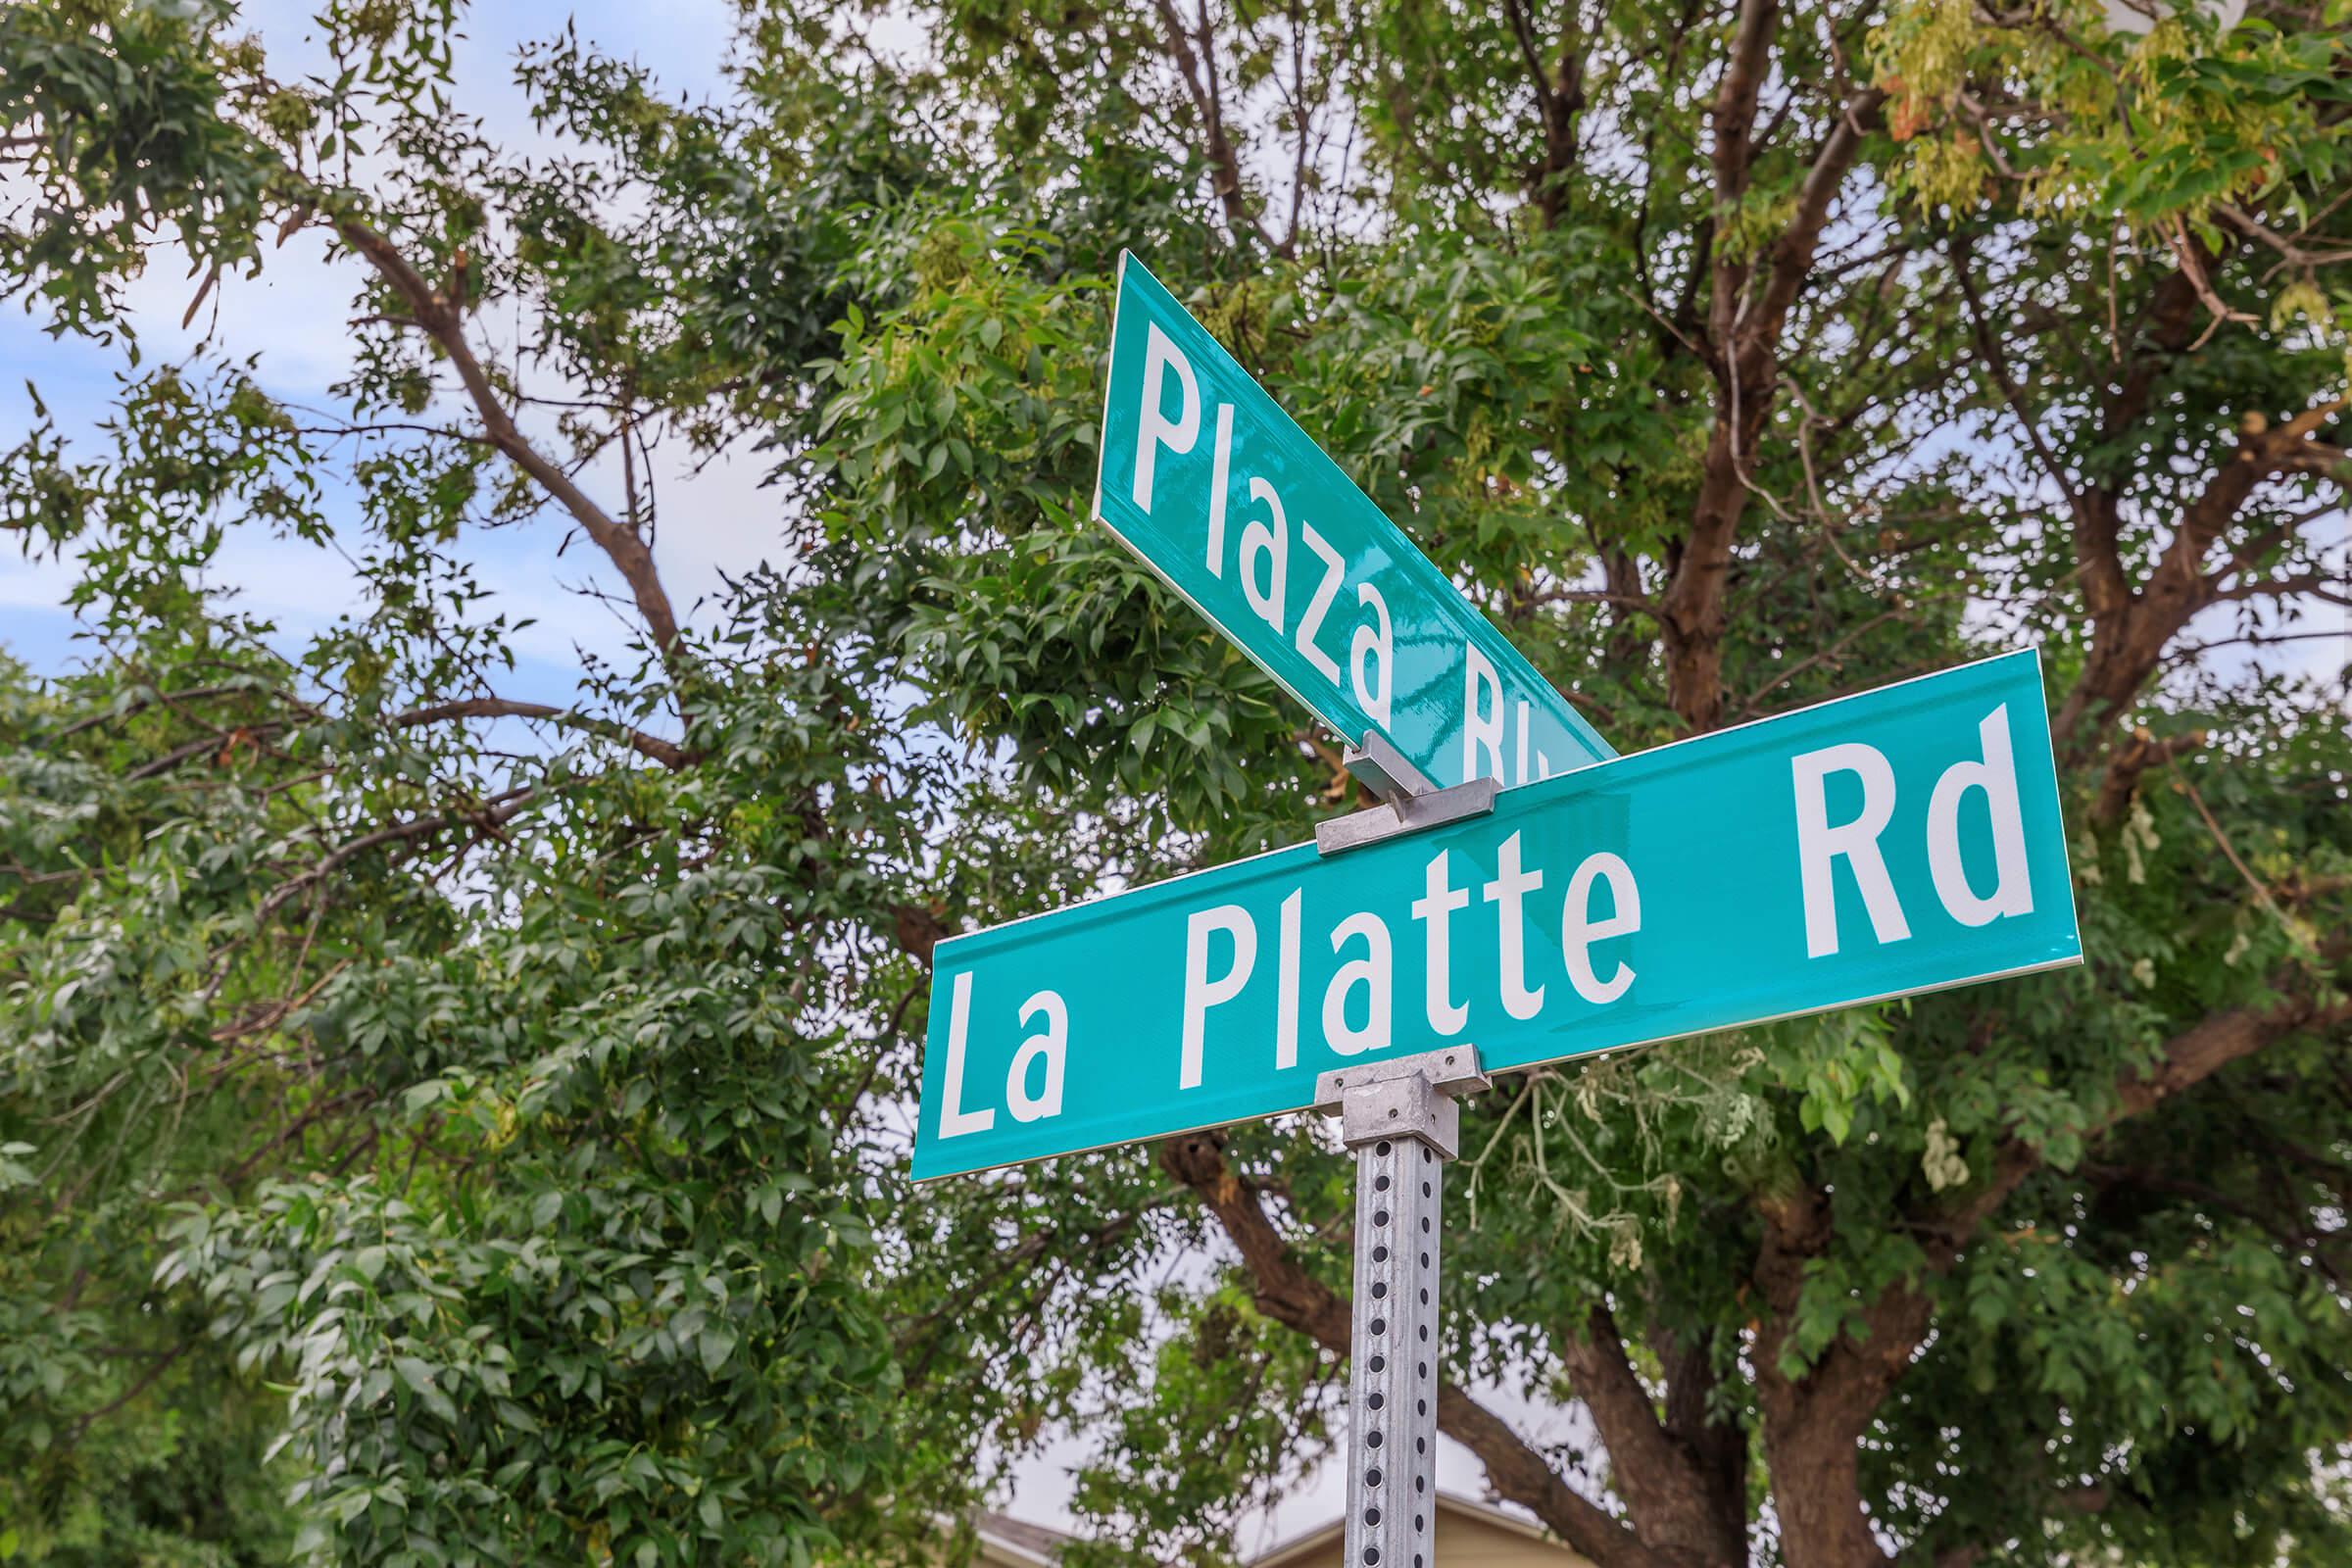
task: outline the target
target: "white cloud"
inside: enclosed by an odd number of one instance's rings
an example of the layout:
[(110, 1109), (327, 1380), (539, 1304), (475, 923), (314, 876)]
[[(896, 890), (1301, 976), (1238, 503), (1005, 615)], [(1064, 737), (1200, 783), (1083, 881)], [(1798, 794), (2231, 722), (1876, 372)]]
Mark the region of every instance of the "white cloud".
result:
[[(353, 369), (352, 302), (365, 275), (352, 256), (334, 254), (323, 232), (310, 230), (266, 255), (259, 274), (221, 277), (193, 318), (182, 320), (200, 286), (177, 245), (162, 247), (124, 295), (146, 364), (176, 363), (206, 349), (237, 359), (258, 353), (263, 383), (275, 396), (307, 408), (332, 410), (330, 387)], [(574, 24), (585, 42), (605, 41), (650, 67), (665, 91), (699, 97), (721, 91), (737, 11), (720, 0), (664, 6), (657, 27), (640, 8), (605, 3), (572, 8), (530, 3), (473, 11), (454, 55), (455, 100), (499, 145), (544, 156), (566, 150), (556, 135), (534, 124), (513, 71), (519, 48)], [(744, 571), (776, 549), (782, 529), (780, 497), (758, 488), (765, 464), (729, 454), (695, 472), (680, 443), (657, 450), (654, 479), (662, 500), (657, 557), (680, 615), (718, 590), (720, 571)], [(561, 665), (577, 664), (577, 649), (622, 659), (629, 632), (605, 601), (564, 588), (587, 583), (612, 594), (622, 587), (607, 564), (581, 541), (555, 557), (568, 520), (552, 510), (527, 529), (465, 541), (483, 582), (498, 592), (492, 611), (537, 621), (514, 641), (518, 655)], [(210, 573), (245, 612), (275, 620), (290, 637), (318, 630), (361, 607), (359, 578), (341, 559), (301, 541), (233, 533)], [(0, 324), (0, 355), (8, 371), (39, 382), (61, 424), (84, 457), (104, 450), (93, 438), (122, 360), (119, 350), (78, 339), (39, 336), (35, 320)], [(282, 79), (321, 74), (331, 68), (305, 5), (270, 0), (242, 13)], [(0, 563), (0, 605), (55, 609), (75, 577), (71, 562)], [(585, 483), (611, 511), (620, 511), (618, 462), (592, 465)], [(347, 495), (330, 512), (340, 527), (357, 521)], [(443, 412), (460, 418), (467, 412), (453, 402)]]

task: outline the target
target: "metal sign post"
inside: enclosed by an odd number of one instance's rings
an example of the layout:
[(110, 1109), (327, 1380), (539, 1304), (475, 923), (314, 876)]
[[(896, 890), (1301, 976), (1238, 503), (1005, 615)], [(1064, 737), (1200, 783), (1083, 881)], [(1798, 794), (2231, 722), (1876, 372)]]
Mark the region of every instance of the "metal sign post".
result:
[[(1427, 1568), (1434, 1561), (1435, 1471), (1438, 1430), (1440, 1253), (1444, 1168), (1458, 1152), (1458, 1096), (1490, 1087), (1473, 1046), (1463, 1045), (1324, 1072), (1316, 1080), (1316, 1109), (1340, 1117), (1343, 1143), (1356, 1154), (1356, 1181), (1345, 1561), (1348, 1568)], [(1439, 792), (1373, 731), (1347, 754), (1346, 762), (1386, 804), (1320, 825), (1317, 842), (1325, 856), (1492, 808), (1495, 785), (1486, 778)]]
[(1343, 1139), (1357, 1158), (1345, 1562), (1351, 1568), (1428, 1568), (1434, 1560), (1433, 1536), (1439, 1362), (1439, 1275), (1444, 1166), (1458, 1152), (1458, 1108), (1452, 1097), (1489, 1087), (1473, 1047), (1463, 1046), (1324, 1073), (1318, 1081), (1318, 1108), (1341, 1117)]

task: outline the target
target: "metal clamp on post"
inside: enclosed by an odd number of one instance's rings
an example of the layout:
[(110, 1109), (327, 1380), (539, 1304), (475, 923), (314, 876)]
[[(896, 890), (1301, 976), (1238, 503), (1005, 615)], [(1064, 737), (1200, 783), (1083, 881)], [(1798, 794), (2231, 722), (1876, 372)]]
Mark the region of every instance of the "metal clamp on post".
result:
[(1327, 857), (1397, 835), (1491, 812), (1500, 786), (1494, 778), (1477, 778), (1440, 790), (1378, 731), (1367, 730), (1357, 744), (1346, 748), (1342, 763), (1384, 804), (1316, 824), (1318, 852)]
[(1438, 1305), (1443, 1168), (1458, 1152), (1458, 1096), (1490, 1087), (1473, 1046), (1459, 1046), (1322, 1073), (1317, 1080), (1316, 1108), (1342, 1120), (1342, 1136), (1357, 1161), (1346, 1551), (1347, 1568), (1429, 1568), (1434, 1561), (1439, 1330)]

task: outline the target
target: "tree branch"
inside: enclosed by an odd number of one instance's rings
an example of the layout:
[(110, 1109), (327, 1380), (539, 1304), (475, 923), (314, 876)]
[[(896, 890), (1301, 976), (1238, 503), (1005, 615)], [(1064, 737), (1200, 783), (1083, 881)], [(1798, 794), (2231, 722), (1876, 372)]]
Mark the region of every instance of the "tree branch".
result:
[[(1884, 1560), (1861, 1500), (1853, 1447), (1935, 1323), (1935, 1299), (1917, 1276), (1897, 1281), (1862, 1308), (1863, 1333), (1841, 1333), (1800, 1376), (1791, 1377), (1780, 1364), (1811, 1263), (1829, 1245), (1832, 1213), (1826, 1193), (1802, 1188), (1758, 1199), (1766, 1235), (1753, 1276), (1772, 1310), (1761, 1321), (1753, 1356), (1766, 1453), (1774, 1477), (1804, 1477), (1801, 1492), (1774, 1487), (1785, 1545), (1793, 1560), (1862, 1563)], [(2112, 1105), (2082, 1132), (2089, 1138), (2191, 1087), (2232, 1062), (2304, 1030), (2334, 1028), (2352, 1017), (2352, 1002), (2322, 1003), (2296, 995), (2266, 1008), (2243, 1007), (2213, 1015), (2170, 1041), (2152, 1069), (2123, 1073), (2114, 1084)], [(1930, 1273), (1942, 1274), (1953, 1266), (1976, 1232), (2042, 1162), (2041, 1149), (2020, 1138), (2002, 1145), (1985, 1179), (1949, 1207), (1915, 1224)]]
[[(2071, 740), (2080, 721), (2090, 713), (2112, 714), (2129, 704), (2161, 664), (2172, 639), (2201, 611), (2225, 595), (2228, 577), (2240, 567), (2238, 558), (2209, 572), (2205, 560), (2258, 485), (2275, 474), (2296, 467), (2318, 442), (2316, 432), (2343, 407), (2340, 398), (2310, 408), (2274, 429), (2260, 413), (2244, 416), (2237, 444), (2182, 513), (2162, 557), (2138, 590), (2099, 587), (2104, 578), (2092, 579), (2093, 646), (2082, 675), (2061, 708), (2054, 728), (2063, 740)], [(2117, 560), (2112, 525), (2092, 543), (2105, 562)], [(2110, 516), (2114, 498), (2105, 497)]]
[(122, 1395), (78, 1418), (60, 1444), (60, 1451), (74, 1448), (97, 1422), (123, 1408), (148, 1391), (175, 1363), (199, 1342), (194, 1339), (181, 1341), (155, 1358), (147, 1368)]
[(2209, 737), (2200, 729), (2159, 739), (2143, 727), (2135, 729), (2132, 741), (2110, 760), (2089, 816), (2095, 826), (2109, 826), (2123, 818), (2143, 773), (2202, 747)]
[[(1241, 1254), (1258, 1309), (1275, 1320), (1303, 1333), (1331, 1354), (1344, 1359), (1350, 1352), (1351, 1302), (1301, 1266), (1264, 1209), (1261, 1193), (1225, 1163), (1221, 1135), (1204, 1132), (1167, 1140), (1160, 1145), (1161, 1166), (1200, 1197)], [(1568, 1486), (1533, 1448), (1498, 1417), (1448, 1381), (1440, 1387), (1439, 1429), (1478, 1453), (1498, 1495), (1529, 1508), (1567, 1543), (1601, 1568), (1700, 1568), (1693, 1558), (1648, 1551), (1631, 1529)]]
[(388, 722), (403, 727), (469, 717), (517, 717), (546, 720), (619, 740), (641, 755), (672, 770), (682, 769), (695, 760), (695, 755), (677, 744), (617, 722), (581, 713), (577, 710), (502, 698), (490, 697), (449, 702), (413, 709), (392, 716)]
[[(1213, 36), (1208, 29), (1207, 0), (1198, 0), (1202, 9), (1197, 31), (1186, 26), (1172, 0), (1153, 0), (1161, 24), (1166, 49), (1199, 118), (1211, 169), (1212, 187), (1236, 241), (1251, 234), (1271, 251), (1274, 242), (1249, 209), (1238, 153), (1230, 141), (1222, 113), (1221, 90), (1214, 74)], [(1200, 37), (1207, 58), (1194, 48), (1193, 36)]]
[(1645, 1544), (1685, 1552), (1701, 1561), (1734, 1562), (1745, 1555), (1745, 1499), (1719, 1496), (1713, 1476), (1698, 1461), (1694, 1448), (1676, 1439), (1660, 1421), (1649, 1391), (1636, 1374), (1608, 1305), (1602, 1301), (1589, 1309), (1582, 1339), (1564, 1336), (1558, 1351), (1571, 1376), (1574, 1392), (1591, 1412), (1609, 1455), (1611, 1485), (1625, 1500)]
[(461, 824), (472, 826), (479, 832), (493, 832), (537, 800), (561, 790), (527, 786), (493, 798), (476, 810), (441, 812), (396, 822), (356, 837), (327, 854), (317, 864), (280, 884), (265, 898), (253, 920), (257, 929), (303, 890), (326, 878), (343, 865), (373, 849), (432, 835)]
[(678, 623), (647, 544), (635, 529), (612, 517), (584, 492), (562, 466), (546, 457), (521, 433), (465, 335), (461, 303), (446, 299), (415, 270), (389, 238), (356, 217), (335, 218), (336, 232), (377, 270), (406, 301), (418, 323), (449, 358), (475, 408), (490, 442), (555, 498), (619, 571), (672, 680), (682, 681), (692, 672)]
[(1974, 251), (1965, 233), (1955, 235), (1948, 250), (1954, 276), (1965, 302), (1979, 357), (2011, 411), (2024, 437), (2081, 523), (2082, 505), (2073, 485), (2044, 438), (2036, 420), (2025, 405), (2024, 396), (1998, 339), (1990, 330), (1969, 267)]
[(1777, 0), (1740, 0), (1734, 36), (1710, 114), (1711, 157), (1718, 209), (1736, 206), (1747, 187), (1752, 156), (1751, 138), (1759, 91), (1767, 70), (1772, 32), (1777, 13)]
[[(2212, 1015), (2179, 1035), (2165, 1047), (2156, 1065), (2146, 1073), (2128, 1072), (2115, 1081), (2113, 1107), (2083, 1131), (2086, 1141), (2131, 1116), (2143, 1114), (2235, 1061), (2304, 1031), (2333, 1028), (2352, 1018), (2352, 1001), (2323, 1004), (2308, 995), (2295, 995), (2265, 1008), (2239, 1007)], [(2014, 1138), (2002, 1146), (1989, 1178), (1961, 1203), (1932, 1224), (1944, 1267), (1978, 1226), (1991, 1215), (2042, 1161), (2039, 1147)]]
[(1753, 330), (1777, 343), (1787, 315), (1810, 273), (1830, 210), (1866, 133), (1866, 122), (1881, 110), (1887, 94), (1873, 85), (1856, 92), (1842, 104), (1799, 188), (1796, 211), (1771, 246), (1772, 275)]
[[(1670, 703), (1689, 730), (1702, 732), (1721, 723), (1724, 705), (1721, 645), (1729, 624), (1726, 604), (1733, 549), (1754, 481), (1750, 476), (1755, 443), (1765, 428), (1779, 375), (1780, 344), (1788, 310), (1812, 270), (1826, 218), (1864, 136), (1864, 122), (1885, 99), (1874, 86), (1843, 102), (1801, 185), (1794, 214), (1768, 249), (1772, 274), (1756, 299), (1751, 262), (1732, 252), (1717, 250), (1705, 350), (1722, 395), (1702, 461), (1702, 473), (1674, 569), (1660, 601), (1667, 653)], [(1756, 99), (1768, 59), (1776, 0), (1742, 0), (1737, 33), (1712, 111), (1716, 212), (1727, 216), (1739, 207), (1751, 183)]]
[(1583, 59), (1573, 9), (1556, 75), (1545, 66), (1531, 17), (1523, 0), (1505, 0), (1509, 25), (1537, 102), (1544, 134), (1544, 158), (1535, 179), (1537, 205), (1547, 226), (1556, 223), (1565, 206), (1566, 189), (1562, 177), (1575, 168), (1577, 159), (1576, 117), (1584, 107)]

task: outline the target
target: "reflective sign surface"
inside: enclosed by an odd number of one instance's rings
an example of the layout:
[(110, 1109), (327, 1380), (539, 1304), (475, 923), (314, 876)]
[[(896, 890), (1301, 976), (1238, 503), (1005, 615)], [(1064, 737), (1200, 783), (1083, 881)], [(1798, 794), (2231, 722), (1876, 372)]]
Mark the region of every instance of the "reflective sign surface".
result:
[(1319, 1072), (1372, 1057), (1472, 1043), (1491, 1071), (2079, 961), (2081, 956), (2037, 656), (2026, 651), (1604, 763), (1500, 794), (1494, 813), (1325, 858), (1304, 845), (944, 942), (936, 949), (914, 1172), (930, 1178), (1306, 1107)]
[(1122, 257), (1094, 514), (1287, 690), (1350, 743), (1377, 729), (1438, 786), (1490, 775), (1510, 788), (1614, 756), (1605, 742), (1143, 267)]

